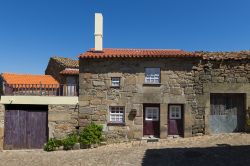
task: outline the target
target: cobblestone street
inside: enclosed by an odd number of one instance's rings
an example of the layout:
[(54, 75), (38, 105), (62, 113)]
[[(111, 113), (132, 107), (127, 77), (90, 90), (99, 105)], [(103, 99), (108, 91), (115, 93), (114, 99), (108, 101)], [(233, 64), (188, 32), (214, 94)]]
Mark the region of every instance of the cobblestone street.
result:
[(76, 151), (67, 151), (45, 152), (41, 150), (33, 150), (27, 151), (23, 150), (19, 151), (6, 151), (0, 152), (0, 166), (38, 166), (42, 165), (47, 166), (65, 166), (69, 165), (86, 166), (98, 165), (99, 166), (110, 165), (121, 166), (119, 165), (134, 166), (148, 166), (152, 165), (157, 166), (165, 165), (169, 166), (182, 165), (192, 165), (207, 166), (214, 165), (218, 166), (223, 165), (232, 166), (234, 165), (239, 166), (250, 165), (250, 134), (243, 134), (240, 133), (236, 134), (227, 134), (208, 136), (204, 136), (189, 138), (171, 138), (152, 143), (147, 143), (143, 141), (130, 142), (104, 146), (93, 149), (80, 150)]

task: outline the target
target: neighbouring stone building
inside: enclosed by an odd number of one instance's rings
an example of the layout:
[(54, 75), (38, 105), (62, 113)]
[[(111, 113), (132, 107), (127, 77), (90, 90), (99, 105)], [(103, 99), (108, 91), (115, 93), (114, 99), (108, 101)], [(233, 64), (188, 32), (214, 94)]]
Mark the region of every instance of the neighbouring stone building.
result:
[(67, 87), (62, 87), (65, 89), (65, 93), (67, 89), (69, 92), (75, 89), (75, 87), (78, 91), (79, 66), (79, 64), (78, 60), (62, 57), (57, 57), (57, 56), (55, 57), (51, 57), (49, 61), (46, 69), (45, 72), (46, 75), (50, 75), (57, 80), (60, 84), (65, 85), (67, 85)]
[(90, 50), (80, 55), (80, 68), (79, 81), (80, 85), (79, 104), (79, 124), (81, 128), (92, 121), (103, 125), (106, 136), (109, 140), (120, 140), (129, 138), (136, 139), (140, 139), (144, 137), (153, 136), (161, 138), (165, 138), (170, 135), (178, 135), (187, 137), (206, 134), (227, 132), (248, 131), (249, 127), (250, 83), (249, 85), (250, 73), (250, 52), (236, 52), (214, 53), (200, 52), (192, 53), (179, 50), (121, 49), (103, 49), (103, 51)]
[(78, 60), (76, 60), (68, 58), (55, 56), (56, 57), (51, 57), (49, 61), (46, 69), (45, 72), (46, 75), (52, 75), (56, 80), (62, 84), (65, 84), (67, 79), (65, 78), (68, 76), (75, 76), (77, 80), (78, 79), (79, 69), (79, 64)]
[(246, 132), (250, 131), (250, 113), (249, 115), (250, 109), (250, 51), (241, 51), (239, 52), (197, 52), (203, 57), (202, 63), (198, 66), (193, 66), (194, 74), (195, 84), (200, 90), (196, 91), (198, 102), (201, 106), (202, 104), (204, 108), (205, 134), (218, 133), (229, 132), (246, 131)]

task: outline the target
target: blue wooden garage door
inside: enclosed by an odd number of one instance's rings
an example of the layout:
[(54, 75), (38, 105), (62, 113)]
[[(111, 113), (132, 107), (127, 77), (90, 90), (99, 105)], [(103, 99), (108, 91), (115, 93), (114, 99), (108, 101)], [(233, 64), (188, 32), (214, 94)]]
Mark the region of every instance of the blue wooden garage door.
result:
[(210, 97), (210, 106), (211, 110), (210, 115), (210, 129), (212, 133), (226, 133), (239, 132), (244, 131), (245, 117), (245, 95), (243, 94), (211, 94)]
[(4, 149), (38, 149), (43, 148), (44, 143), (48, 142), (47, 141), (47, 133), (48, 129), (47, 116), (48, 106), (26, 105), (6, 105), (5, 118), (4, 141)]

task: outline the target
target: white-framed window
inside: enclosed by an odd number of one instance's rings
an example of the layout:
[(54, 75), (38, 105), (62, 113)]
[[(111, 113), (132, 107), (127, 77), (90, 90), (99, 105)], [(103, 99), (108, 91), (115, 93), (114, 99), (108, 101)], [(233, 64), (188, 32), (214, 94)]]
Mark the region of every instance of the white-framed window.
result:
[(120, 87), (120, 77), (111, 77), (111, 86), (114, 87)]
[(159, 121), (159, 107), (146, 107), (145, 110), (145, 120), (148, 121)]
[(170, 114), (170, 119), (181, 119), (181, 115), (182, 117), (181, 112), (181, 105), (171, 105), (170, 108), (169, 112), (170, 110), (169, 116)]
[(150, 84), (156, 84), (160, 83), (160, 68), (145, 68), (145, 83)]
[(124, 117), (125, 109), (124, 107), (120, 106), (110, 106), (110, 122), (113, 123), (124, 123), (125, 121)]

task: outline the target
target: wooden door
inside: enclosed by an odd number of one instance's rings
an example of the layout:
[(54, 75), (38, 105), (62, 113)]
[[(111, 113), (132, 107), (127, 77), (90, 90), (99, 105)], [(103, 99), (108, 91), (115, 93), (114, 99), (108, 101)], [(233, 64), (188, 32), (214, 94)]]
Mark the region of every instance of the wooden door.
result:
[(210, 117), (209, 121), (210, 125), (210, 129), (212, 133), (227, 133), (244, 131), (245, 119), (245, 99), (244, 94), (211, 94), (210, 97)]
[(169, 105), (168, 116), (168, 135), (178, 135), (183, 136), (183, 118), (184, 120), (183, 113), (183, 106), (181, 105)]
[(27, 148), (30, 149), (34, 148), (38, 149), (43, 147), (43, 144), (47, 142), (47, 111), (41, 111), (37, 110), (37, 111), (32, 110), (26, 112), (27, 123), (26, 127), (27, 139)]
[(48, 107), (46, 106), (32, 106), (24, 105), (26, 106), (20, 105), (7, 105), (6, 107), (5, 118), (5, 122), (4, 145), (4, 149), (36, 149), (43, 148), (44, 143), (48, 142), (47, 141), (47, 130), (48, 132), (47, 113)]
[(143, 119), (144, 117), (143, 126), (143, 135), (146, 136), (152, 136), (159, 137), (160, 133), (160, 109), (159, 105), (144, 105), (144, 114)]

